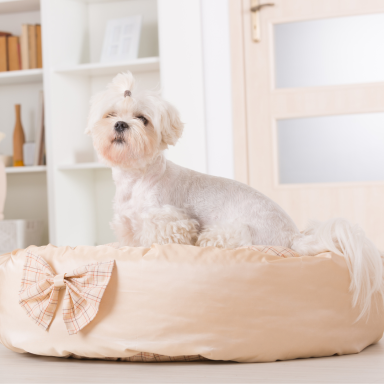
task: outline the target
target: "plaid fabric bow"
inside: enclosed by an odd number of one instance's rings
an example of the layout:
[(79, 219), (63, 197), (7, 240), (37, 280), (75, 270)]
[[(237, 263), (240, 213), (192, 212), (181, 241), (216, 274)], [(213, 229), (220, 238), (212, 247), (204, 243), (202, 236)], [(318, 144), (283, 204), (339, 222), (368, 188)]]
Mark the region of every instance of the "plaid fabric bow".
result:
[(244, 247), (270, 255), (277, 256), (285, 258), (296, 257), (300, 257), (300, 255), (296, 252), (291, 249), (285, 247), (279, 246), (273, 246), (255, 245), (251, 245), (253, 246)]
[(114, 260), (86, 265), (75, 269), (72, 273), (56, 274), (48, 263), (41, 257), (28, 252), (26, 256), (21, 287), (19, 294), (19, 303), (30, 317), (40, 326), (47, 330), (53, 318), (58, 302), (60, 288), (66, 288), (63, 306), (63, 319), (66, 325), (69, 335), (75, 334), (92, 321), (97, 314), (100, 302), (111, 276), (114, 265)]

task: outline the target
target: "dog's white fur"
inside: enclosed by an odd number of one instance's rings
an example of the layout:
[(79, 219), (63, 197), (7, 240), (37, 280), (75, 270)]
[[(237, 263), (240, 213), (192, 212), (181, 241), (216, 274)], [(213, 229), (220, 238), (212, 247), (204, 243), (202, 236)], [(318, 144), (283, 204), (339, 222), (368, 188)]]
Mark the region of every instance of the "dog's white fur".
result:
[[(101, 160), (112, 167), (116, 190), (114, 205), (115, 213), (112, 224), (121, 245), (140, 246), (149, 246), (153, 243), (164, 244), (173, 243), (230, 248), (252, 245), (272, 245), (289, 247), (304, 255), (314, 255), (326, 251), (331, 251), (345, 256), (351, 273), (351, 288), (354, 292), (354, 305), (361, 299), (362, 303), (362, 314), (368, 311), (372, 296), (378, 292), (384, 298), (383, 267), (380, 253), (359, 228), (342, 219), (331, 220), (323, 224), (312, 224), (304, 233), (300, 233), (297, 227), (284, 210), (266, 196), (248, 186), (235, 181), (203, 174), (181, 167), (167, 160), (162, 152), (169, 146), (175, 144), (183, 132), (183, 125), (176, 109), (156, 93), (135, 91), (133, 74), (129, 72), (116, 76), (106, 90), (93, 97), (86, 132), (92, 135), (94, 146)], [(114, 127), (118, 121), (127, 123), (128, 128), (118, 133)]]

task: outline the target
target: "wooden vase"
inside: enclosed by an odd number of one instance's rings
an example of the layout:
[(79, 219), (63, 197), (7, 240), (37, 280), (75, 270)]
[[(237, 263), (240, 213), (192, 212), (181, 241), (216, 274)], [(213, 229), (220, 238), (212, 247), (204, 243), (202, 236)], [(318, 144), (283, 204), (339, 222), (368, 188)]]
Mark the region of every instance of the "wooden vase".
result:
[(21, 105), (17, 104), (19, 105), (15, 105), (16, 121), (13, 136), (13, 164), (15, 167), (18, 166), (24, 166), (23, 157), (23, 145), (25, 142), (25, 137), (21, 121)]

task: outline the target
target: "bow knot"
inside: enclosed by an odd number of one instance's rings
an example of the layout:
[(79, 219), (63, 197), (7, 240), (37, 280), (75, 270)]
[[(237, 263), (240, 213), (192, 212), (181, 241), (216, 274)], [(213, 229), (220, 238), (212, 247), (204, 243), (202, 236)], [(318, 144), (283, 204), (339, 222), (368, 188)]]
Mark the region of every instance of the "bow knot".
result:
[(69, 273), (56, 274), (48, 263), (40, 256), (27, 252), (23, 273), (23, 277), (21, 287), (19, 294), (19, 303), (26, 312), (38, 325), (47, 330), (52, 321), (58, 302), (60, 289), (66, 288), (63, 306), (63, 319), (70, 335), (75, 334), (92, 321), (97, 314), (100, 302), (111, 276), (114, 265), (114, 260), (105, 262), (90, 264), (80, 267)]
[(61, 288), (65, 287), (65, 272), (64, 274), (60, 274), (55, 276), (53, 280), (55, 288)]

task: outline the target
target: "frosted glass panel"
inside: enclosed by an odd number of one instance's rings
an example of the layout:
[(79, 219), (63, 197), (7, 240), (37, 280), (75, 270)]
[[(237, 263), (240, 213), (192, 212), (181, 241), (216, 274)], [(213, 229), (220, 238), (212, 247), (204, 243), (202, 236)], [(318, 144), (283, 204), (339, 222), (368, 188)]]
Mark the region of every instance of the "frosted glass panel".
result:
[(384, 14), (356, 16), (279, 24), (274, 26), (275, 51), (276, 88), (335, 85), (344, 84), (384, 81)]
[(374, 113), (370, 114), (347, 115), (277, 120), (278, 139), (279, 175), (280, 183), (304, 183), (337, 182), (384, 181), (384, 113)]

